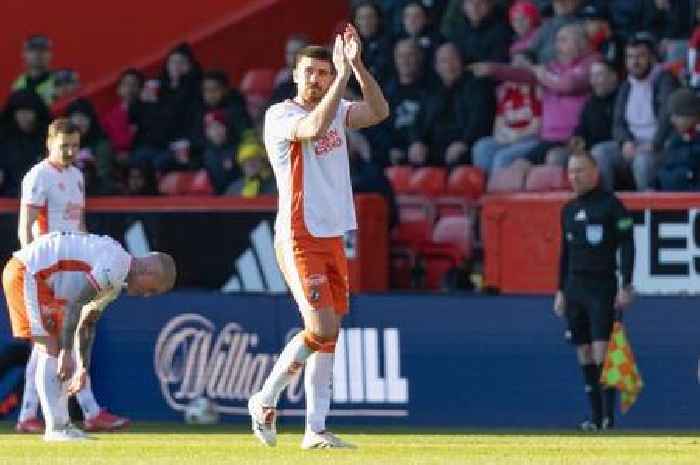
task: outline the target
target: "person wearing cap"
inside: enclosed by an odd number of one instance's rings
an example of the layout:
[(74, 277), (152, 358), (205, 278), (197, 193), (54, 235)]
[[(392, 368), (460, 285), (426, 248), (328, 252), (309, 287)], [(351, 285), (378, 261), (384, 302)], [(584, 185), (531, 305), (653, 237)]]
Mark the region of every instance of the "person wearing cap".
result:
[(241, 171), (236, 161), (236, 144), (229, 135), (229, 123), (226, 112), (222, 109), (209, 111), (205, 116), (203, 122), (205, 137), (203, 159), (203, 163), (215, 193), (219, 195), (223, 194), (231, 183), (241, 176)]
[(599, 5), (591, 3), (583, 7), (578, 16), (584, 21), (584, 25), (589, 41), (591, 49), (600, 53), (608, 63), (613, 64), (618, 70), (622, 70), (623, 64), (622, 60), (623, 56), (622, 50), (623, 46), (619, 39), (615, 34), (611, 26), (607, 9)]
[(651, 190), (658, 162), (658, 157), (670, 133), (671, 127), (666, 103), (671, 93), (679, 86), (674, 76), (657, 63), (656, 50), (656, 42), (653, 36), (646, 32), (639, 32), (630, 37), (625, 46), (625, 61), (628, 78), (621, 86), (617, 97), (613, 119), (613, 136), (619, 147), (619, 152), (610, 152), (601, 164), (611, 166), (615, 169), (626, 168), (631, 170), (637, 189), (641, 191)]
[(276, 193), (276, 185), (272, 170), (268, 163), (265, 149), (260, 143), (251, 140), (242, 144), (239, 148), (237, 155), (237, 162), (243, 174), (243, 177), (232, 183), (226, 191), (226, 195), (234, 195), (249, 198), (256, 197), (260, 195)]
[(44, 35), (32, 35), (25, 41), (23, 49), (23, 58), (25, 65), (25, 72), (20, 75), (14, 82), (12, 86), (13, 90), (26, 90), (33, 91), (42, 97), (47, 106), (50, 106), (55, 97), (54, 80), (54, 76), (50, 69), (50, 64), (52, 57), (52, 45), (50, 40)]
[(700, 97), (690, 89), (678, 89), (670, 96), (669, 103), (673, 133), (664, 151), (662, 163), (658, 170), (657, 179), (659, 189), (663, 191), (700, 191), (700, 127)]

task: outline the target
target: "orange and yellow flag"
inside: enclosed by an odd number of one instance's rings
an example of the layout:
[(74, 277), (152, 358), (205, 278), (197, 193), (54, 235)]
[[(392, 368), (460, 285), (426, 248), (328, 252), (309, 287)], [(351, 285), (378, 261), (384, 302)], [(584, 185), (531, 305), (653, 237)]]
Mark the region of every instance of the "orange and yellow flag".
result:
[(618, 321), (614, 323), (602, 372), (600, 381), (601, 385), (611, 387), (620, 391), (621, 401), (621, 409), (622, 413), (626, 413), (635, 402), (643, 386), (643, 381), (636, 364), (635, 359), (624, 328), (621, 322)]

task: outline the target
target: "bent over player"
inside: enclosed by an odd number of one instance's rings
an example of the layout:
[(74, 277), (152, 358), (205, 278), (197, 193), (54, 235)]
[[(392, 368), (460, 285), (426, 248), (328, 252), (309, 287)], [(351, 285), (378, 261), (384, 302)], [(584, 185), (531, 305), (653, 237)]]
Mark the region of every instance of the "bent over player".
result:
[[(78, 128), (65, 118), (58, 118), (52, 122), (48, 129), (47, 144), (48, 156), (33, 167), (23, 178), (18, 233), (21, 247), (25, 247), (41, 235), (54, 231), (75, 232), (86, 230), (84, 216), (85, 192), (83, 173), (72, 164), (80, 148), (80, 133)], [(44, 426), (38, 418), (38, 409), (39, 403), (37, 389), (34, 382), (39, 349), (33, 348), (25, 372), (25, 385), (22, 403), (16, 427), (16, 432), (29, 433), (43, 432)], [(85, 387), (75, 395), (83, 414), (85, 428), (90, 431), (112, 431), (126, 427), (130, 423), (128, 419), (114, 415), (99, 406), (92, 391), (89, 377)]]
[[(249, 406), (254, 434), (267, 446), (276, 445), (276, 405), (282, 391), (305, 364), (305, 390), (307, 406), (306, 430), (302, 443), (303, 449), (352, 447), (326, 430), (325, 420), (330, 408), (334, 353), (342, 318), (348, 311), (348, 273), (342, 238), (344, 232), (357, 229), (349, 169), (345, 128), (361, 128), (376, 124), (388, 116), (388, 105), (378, 85), (361, 61), (359, 34), (348, 24), (342, 37), (337, 35), (332, 54), (323, 47), (308, 46), (298, 52), (292, 77), (298, 88), (296, 98), (272, 106), (266, 113), (264, 131), (265, 146), (275, 174), (279, 195), (279, 203), (275, 229), (275, 246), (278, 263), (302, 315), (305, 329), (292, 338), (282, 352), (260, 392), (250, 397)], [(352, 73), (361, 86), (363, 101), (349, 102), (341, 98)]]
[[(89, 369), (91, 350), (95, 334), (95, 323), (108, 303), (115, 299), (125, 286), (129, 294), (147, 297), (168, 291), (174, 284), (176, 272), (173, 259), (167, 254), (153, 253), (145, 257), (132, 257), (114, 240), (108, 237), (81, 233), (54, 232), (39, 237), (29, 245), (14, 253), (3, 270), (3, 286), (14, 337), (33, 340), (38, 352), (35, 380), (41, 406), (46, 422), (45, 441), (65, 441), (85, 439), (84, 433), (70, 424), (68, 413), (67, 394), (74, 394), (84, 387)], [(73, 363), (74, 341), (77, 361)]]

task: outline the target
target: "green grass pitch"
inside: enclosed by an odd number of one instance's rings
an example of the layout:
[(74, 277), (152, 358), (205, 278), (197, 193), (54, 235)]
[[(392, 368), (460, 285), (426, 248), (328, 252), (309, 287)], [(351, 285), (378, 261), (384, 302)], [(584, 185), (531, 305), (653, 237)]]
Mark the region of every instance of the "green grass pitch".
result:
[(700, 432), (621, 432), (613, 434), (584, 434), (548, 431), (508, 432), (503, 431), (399, 430), (357, 428), (337, 430), (342, 437), (358, 445), (360, 449), (352, 451), (302, 451), (299, 447), (301, 436), (299, 429), (281, 432), (277, 448), (263, 448), (246, 429), (238, 425), (222, 425), (211, 427), (196, 427), (173, 424), (136, 424), (129, 432), (95, 435), (96, 439), (85, 443), (69, 444), (44, 443), (39, 436), (15, 435), (11, 423), (0, 423), (0, 465), (77, 465), (88, 464), (111, 465), (197, 465), (220, 464), (275, 465), (280, 464), (321, 465), (418, 464), (453, 465), (457, 464), (502, 465), (532, 464), (537, 465), (700, 465)]

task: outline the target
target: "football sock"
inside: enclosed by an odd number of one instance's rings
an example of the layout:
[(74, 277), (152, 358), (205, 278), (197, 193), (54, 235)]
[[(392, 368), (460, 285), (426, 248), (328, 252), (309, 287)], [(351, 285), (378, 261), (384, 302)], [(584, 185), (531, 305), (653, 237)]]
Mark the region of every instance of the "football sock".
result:
[(306, 401), (306, 430), (318, 433), (326, 430), (325, 421), (330, 409), (332, 391), (331, 387), (332, 383), (334, 359), (334, 352), (315, 352), (307, 361), (305, 369), (305, 378), (304, 382)]
[(39, 352), (36, 373), (36, 385), (41, 406), (45, 419), (47, 431), (52, 431), (68, 424), (69, 420), (66, 389), (64, 385), (59, 379), (57, 373), (58, 359), (43, 352)]
[(261, 399), (263, 406), (270, 407), (276, 406), (281, 393), (303, 366), (305, 361), (314, 352), (305, 342), (306, 333), (302, 330), (289, 341), (280, 355), (271, 372), (265, 382), (261, 391)]
[(26, 366), (25, 373), (25, 381), (22, 404), (18, 418), (19, 423), (38, 416), (39, 399), (36, 384), (36, 373), (39, 350), (36, 346), (34, 346)]
[(85, 419), (91, 419), (98, 415), (100, 411), (100, 407), (97, 403), (91, 388), (91, 383), (89, 375), (85, 385), (76, 395), (76, 398), (83, 413)]
[(585, 389), (589, 399), (592, 414), (591, 419), (596, 425), (600, 426), (602, 414), (602, 400), (600, 384), (599, 385), (600, 371), (598, 365), (592, 364), (582, 365), (583, 376), (584, 374)]

